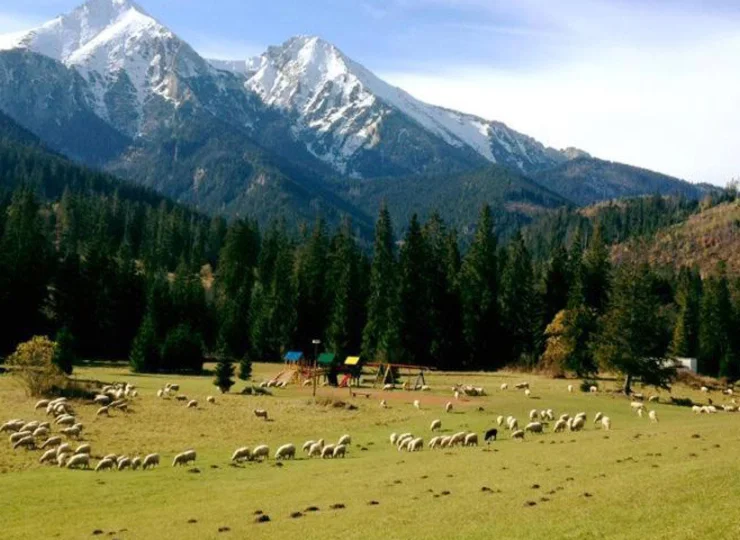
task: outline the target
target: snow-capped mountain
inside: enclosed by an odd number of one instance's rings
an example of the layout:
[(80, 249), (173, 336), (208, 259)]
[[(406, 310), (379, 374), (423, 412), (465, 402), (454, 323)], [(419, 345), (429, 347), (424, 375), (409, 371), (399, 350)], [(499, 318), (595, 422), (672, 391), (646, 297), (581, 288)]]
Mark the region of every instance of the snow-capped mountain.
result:
[(295, 114), (297, 118), (296, 135), (306, 140), (311, 152), (343, 173), (366, 177), (363, 170), (364, 160), (358, 158), (363, 152), (381, 148), (385, 137), (404, 136), (386, 129), (392, 115), (401, 115), (421, 129), (440, 139), (453, 148), (471, 150), (489, 162), (499, 163), (526, 172), (539, 170), (566, 160), (565, 155), (545, 147), (533, 139), (517, 132), (502, 124), (423, 103), (401, 89), (389, 85), (364, 67), (349, 58), (333, 45), (317, 37), (302, 36), (291, 39), (279, 47), (271, 47), (261, 57), (238, 63), (214, 63), (221, 69), (227, 69), (247, 78), (246, 86), (258, 94), (267, 105)]

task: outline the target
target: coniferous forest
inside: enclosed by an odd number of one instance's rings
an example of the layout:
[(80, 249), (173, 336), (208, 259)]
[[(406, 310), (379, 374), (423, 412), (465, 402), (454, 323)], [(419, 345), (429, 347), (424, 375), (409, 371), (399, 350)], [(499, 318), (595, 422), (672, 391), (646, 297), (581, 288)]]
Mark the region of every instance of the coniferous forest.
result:
[[(295, 229), (278, 220), (263, 229), (248, 218), (231, 222), (198, 214), (150, 192), (80, 167), (36, 147), (4, 141), (0, 148), (0, 307), (5, 315), (0, 345), (3, 355), (34, 335), (48, 335), (65, 346), (67, 371), (77, 359), (127, 360), (135, 372), (201, 371), (205, 358), (219, 358), (226, 373), (240, 363), (239, 374), (247, 378), (252, 361), (278, 361), (289, 348), (312, 352), (311, 340), (319, 339), (328, 351), (450, 370), (491, 370), (513, 365), (587, 377), (602, 369), (614, 370), (659, 385), (665, 382), (659, 359), (669, 356), (698, 357), (701, 373), (732, 378), (740, 377), (740, 281), (722, 268), (703, 276), (690, 267), (671, 272), (637, 264), (613, 265), (609, 246), (632, 237), (646, 235), (699, 211), (699, 203), (678, 198), (648, 197), (597, 207), (590, 213), (562, 210), (518, 232), (501, 237), (491, 208), (483, 206), (470, 239), (462, 245), (457, 232), (435, 214), (423, 222), (414, 215), (408, 223), (394, 224), (386, 207), (379, 212), (373, 238), (361, 237), (348, 219), (332, 229), (320, 218)], [(733, 194), (723, 194), (714, 204), (727, 201)]]

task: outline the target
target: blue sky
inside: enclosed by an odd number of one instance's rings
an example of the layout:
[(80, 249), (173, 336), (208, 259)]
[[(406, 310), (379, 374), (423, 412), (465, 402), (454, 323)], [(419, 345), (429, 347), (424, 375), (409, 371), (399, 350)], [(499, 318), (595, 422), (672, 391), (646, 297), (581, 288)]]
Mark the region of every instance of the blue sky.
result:
[[(555, 147), (578, 146), (597, 156), (639, 165), (693, 180), (723, 184), (740, 172), (740, 0), (260, 0), (138, 0), (143, 7), (206, 56), (243, 59), (296, 34), (316, 34), (332, 42), (350, 56), (390, 82), (427, 101), (506, 122), (513, 127)], [(0, 7), (0, 34), (30, 28), (80, 4), (73, 0), (2, 0)]]

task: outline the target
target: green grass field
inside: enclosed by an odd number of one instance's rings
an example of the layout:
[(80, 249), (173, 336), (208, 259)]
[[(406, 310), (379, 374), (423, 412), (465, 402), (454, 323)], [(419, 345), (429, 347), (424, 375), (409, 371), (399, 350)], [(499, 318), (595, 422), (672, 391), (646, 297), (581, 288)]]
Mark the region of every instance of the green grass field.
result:
[[(111, 472), (74, 471), (38, 464), (40, 451), (12, 450), (7, 440), (0, 442), (0, 539), (93, 538), (94, 534), (108, 538), (286, 538), (407, 539), (493, 538), (740, 539), (740, 413), (695, 416), (690, 409), (652, 403), (661, 421), (655, 425), (631, 412), (627, 399), (604, 391), (594, 395), (566, 391), (569, 381), (509, 373), (483, 374), (435, 374), (428, 380), (433, 392), (373, 392), (372, 398), (349, 398), (347, 390), (318, 389), (319, 398), (340, 398), (359, 407), (354, 411), (313, 403), (310, 388), (291, 387), (267, 396), (218, 395), (210, 377), (137, 376), (115, 367), (78, 368), (76, 378), (130, 382), (140, 388), (130, 412), (95, 418), (96, 405), (74, 403), (78, 417), (85, 425), (84, 440), (92, 445), (93, 455), (161, 453), (162, 465), (155, 470)], [(494, 426), (497, 414), (516, 416), (523, 427), (532, 408), (590, 414), (585, 432), (545, 434), (514, 442), (503, 429), (497, 442), (477, 447), (399, 453), (388, 441), (391, 432), (411, 431), (429, 441), (431, 420), (441, 418), (445, 434), (465, 430), (480, 432)], [(288, 441), (299, 447), (298, 459), (277, 467), (274, 460), (231, 467), (229, 460), (235, 447), (268, 444), (272, 451)], [(7, 375), (0, 377), (0, 422), (15, 417), (40, 420), (46, 417)], [(351, 451), (345, 460), (306, 459), (299, 449), (307, 438), (333, 441), (346, 432), (353, 437)], [(451, 398), (450, 386), (456, 382), (485, 386), (489, 396), (455, 401), (453, 413), (444, 413), (444, 403)], [(188, 409), (181, 402), (156, 398), (156, 390), (168, 382), (179, 382), (183, 394), (199, 400), (199, 409)], [(172, 456), (190, 447), (198, 450), (197, 473), (171, 466)], [(512, 385), (522, 379), (531, 382), (532, 398), (516, 390), (499, 391), (502, 381)], [(591, 420), (598, 410), (612, 418), (612, 432), (595, 429)], [(276, 375), (279, 365), (255, 365), (255, 381)], [(707, 396), (677, 385), (673, 394), (706, 401)], [(262, 407), (275, 421), (259, 421), (250, 411)], [(258, 509), (271, 517), (269, 523), (255, 523)], [(728, 398), (713, 392), (714, 403), (726, 403)], [(377, 406), (383, 396), (389, 401), (388, 410)], [(207, 394), (216, 396), (216, 405), (205, 403)], [(421, 399), (421, 412), (412, 406), (413, 399)]]

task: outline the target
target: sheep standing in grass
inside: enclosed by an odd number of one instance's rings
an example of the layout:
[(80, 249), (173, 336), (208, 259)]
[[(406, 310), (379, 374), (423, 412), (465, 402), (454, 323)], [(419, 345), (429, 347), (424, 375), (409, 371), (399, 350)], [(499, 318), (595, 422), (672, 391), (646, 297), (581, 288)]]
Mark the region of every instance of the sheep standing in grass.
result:
[(81, 467), (86, 469), (89, 468), (89, 464), (90, 456), (87, 454), (76, 454), (71, 457), (66, 463), (66, 467), (70, 469), (77, 468)]
[(414, 452), (421, 451), (423, 448), (423, 439), (419, 437), (420, 438), (413, 439), (408, 442), (406, 446), (406, 449), (410, 452)]
[(142, 469), (145, 470), (158, 466), (160, 462), (160, 457), (158, 453), (147, 454), (144, 459), (142, 465)]
[(609, 417), (604, 416), (601, 419), (602, 428), (608, 432), (611, 428), (611, 421)]
[(242, 447), (235, 450), (231, 457), (231, 461), (238, 463), (242, 461), (247, 461), (251, 460), (251, 450), (247, 447)]
[(598, 423), (602, 418), (603, 416), (602, 412), (597, 412), (594, 418), (594, 424)]
[(539, 417), (539, 412), (535, 409), (534, 409), (530, 411), (529, 416), (530, 420), (533, 421), (537, 420)]
[(96, 416), (107, 415), (105, 416), (110, 416), (110, 407), (108, 406), (104, 406), (99, 408), (96, 412)]
[(321, 454), (321, 458), (324, 459), (333, 457), (333, 454), (335, 446), (332, 444), (328, 444), (322, 449)]
[(337, 443), (337, 445), (344, 445), (346, 446), (351, 444), (351, 439), (350, 435), (346, 434), (342, 436), (341, 436)]
[(211, 404), (215, 404), (216, 401), (214, 397), (212, 396), (208, 396), (206, 399), (207, 402)]
[(56, 458), (56, 451), (55, 449), (51, 449), (49, 450), (48, 450), (43, 454), (39, 460), (39, 463), (42, 464), (50, 461), (54, 461)]
[(507, 426), (509, 431), (514, 431), (518, 429), (518, 422), (515, 418), (511, 417), (507, 424)]
[(323, 443), (321, 442), (317, 442), (312, 445), (311, 446), (308, 451), (308, 457), (320, 457), (323, 449)]
[(383, 408), (387, 408), (387, 403), (385, 399), (382, 399), (380, 402), (380, 407)]
[(27, 449), (31, 449), (35, 447), (35, 440), (31, 434), (27, 436), (22, 438), (16, 442), (13, 446), (14, 450), (21, 447), (25, 447)]
[(187, 405), (187, 408), (196, 408), (198, 407), (198, 403), (197, 400), (193, 400), (195, 399), (191, 400), (190, 400)]
[(525, 432), (522, 430), (517, 430), (513, 432), (511, 436), (512, 439), (519, 439), (524, 440), (524, 436)]
[(448, 413), (452, 412), (453, 406), (451, 402), (447, 402), (445, 406), (445, 411)]
[(577, 416), (573, 421), (570, 427), (571, 431), (577, 432), (582, 430), (585, 424), (585, 420), (582, 416)]
[(256, 417), (264, 419), (266, 422), (268, 419), (268, 414), (266, 410), (260, 409), (254, 409), (253, 412)]
[(91, 446), (88, 444), (81, 444), (74, 452), (74, 454), (90, 454), (91, 452)]
[(334, 449), (332, 453), (332, 458), (336, 458), (340, 457), (345, 458), (347, 449), (347, 446), (343, 444), (338, 444)]
[(637, 412), (638, 416), (641, 418), (643, 417), (645, 410), (644, 408), (640, 408), (642, 409), (638, 409)]
[(109, 459), (104, 459), (100, 461), (99, 461), (96, 467), (95, 466), (95, 471), (98, 472), (105, 470), (112, 470), (114, 469), (116, 465), (114, 461)]
[(504, 391), (508, 389), (508, 384), (506, 383), (502, 383), (500, 387), (501, 390)]
[(570, 383), (567, 387), (567, 389), (569, 393), (573, 393), (574, 389), (574, 386), (571, 384)]
[(392, 433), (389, 438), (391, 444), (395, 445), (396, 444), (398, 439), (398, 435), (396, 433)]
[(442, 424), (441, 420), (437, 419), (436, 419), (431, 422), (430, 430), (432, 431), (436, 431), (441, 429), (442, 428)]
[(63, 468), (65, 465), (68, 459), (71, 455), (72, 454), (66, 452), (56, 456), (58, 457), (56, 459), (59, 468)]
[(478, 437), (477, 433), (470, 433), (465, 436), (464, 442), (464, 446), (468, 447), (469, 446), (478, 446)]
[(543, 426), (541, 423), (537, 422), (531, 422), (525, 426), (524, 430), (529, 432), (532, 433), (542, 433), (543, 431)]
[(597, 393), (598, 391), (598, 387), (596, 386), (590, 386), (589, 388), (589, 392), (592, 393)]
[(304, 452), (308, 452), (313, 445), (316, 444), (316, 441), (312, 440), (308, 440), (303, 444), (302, 449)]
[(131, 469), (134, 470), (138, 470), (142, 465), (142, 461), (141, 457), (137, 456), (131, 460)]
[(444, 437), (438, 436), (432, 438), (429, 442), (429, 449), (433, 449), (437, 447), (442, 439)]
[(269, 447), (266, 445), (259, 445), (253, 449), (252, 455), (252, 459), (261, 461), (269, 459)]
[(26, 437), (32, 436), (32, 432), (30, 431), (20, 431), (16, 433), (13, 433), (9, 438), (9, 443), (14, 444), (18, 441)]
[(131, 468), (131, 459), (127, 457), (122, 457), (124, 458), (119, 459), (117, 467), (118, 471), (121, 471), (127, 468)]
[(466, 432), (459, 432), (454, 434), (451, 438), (449, 442), (449, 446), (456, 446), (456, 445), (464, 443), (465, 438), (467, 434)]
[(654, 410), (650, 410), (648, 414), (650, 420), (654, 423), (658, 423), (658, 421), (657, 412)]
[(528, 388), (527, 387), (524, 391), (524, 393), (527, 398), (531, 397), (531, 390)]
[(178, 466), (183, 466), (188, 465), (188, 463), (196, 461), (196, 452), (193, 450), (189, 450), (176, 455), (172, 464), (173, 467)]
[(488, 444), (492, 440), (496, 441), (497, 437), (498, 431), (495, 427), (491, 429), (487, 430), (484, 435), (484, 439)]
[(505, 420), (503, 416), (501, 415), (500, 414), (497, 418), (497, 424), (498, 426), (502, 426), (504, 424), (504, 420)]
[(296, 449), (293, 444), (286, 444), (279, 447), (275, 454), (275, 460), (284, 460), (290, 458), (295, 458)]
[(413, 405), (417, 410), (420, 410), (420, 401), (418, 400), (414, 400)]

